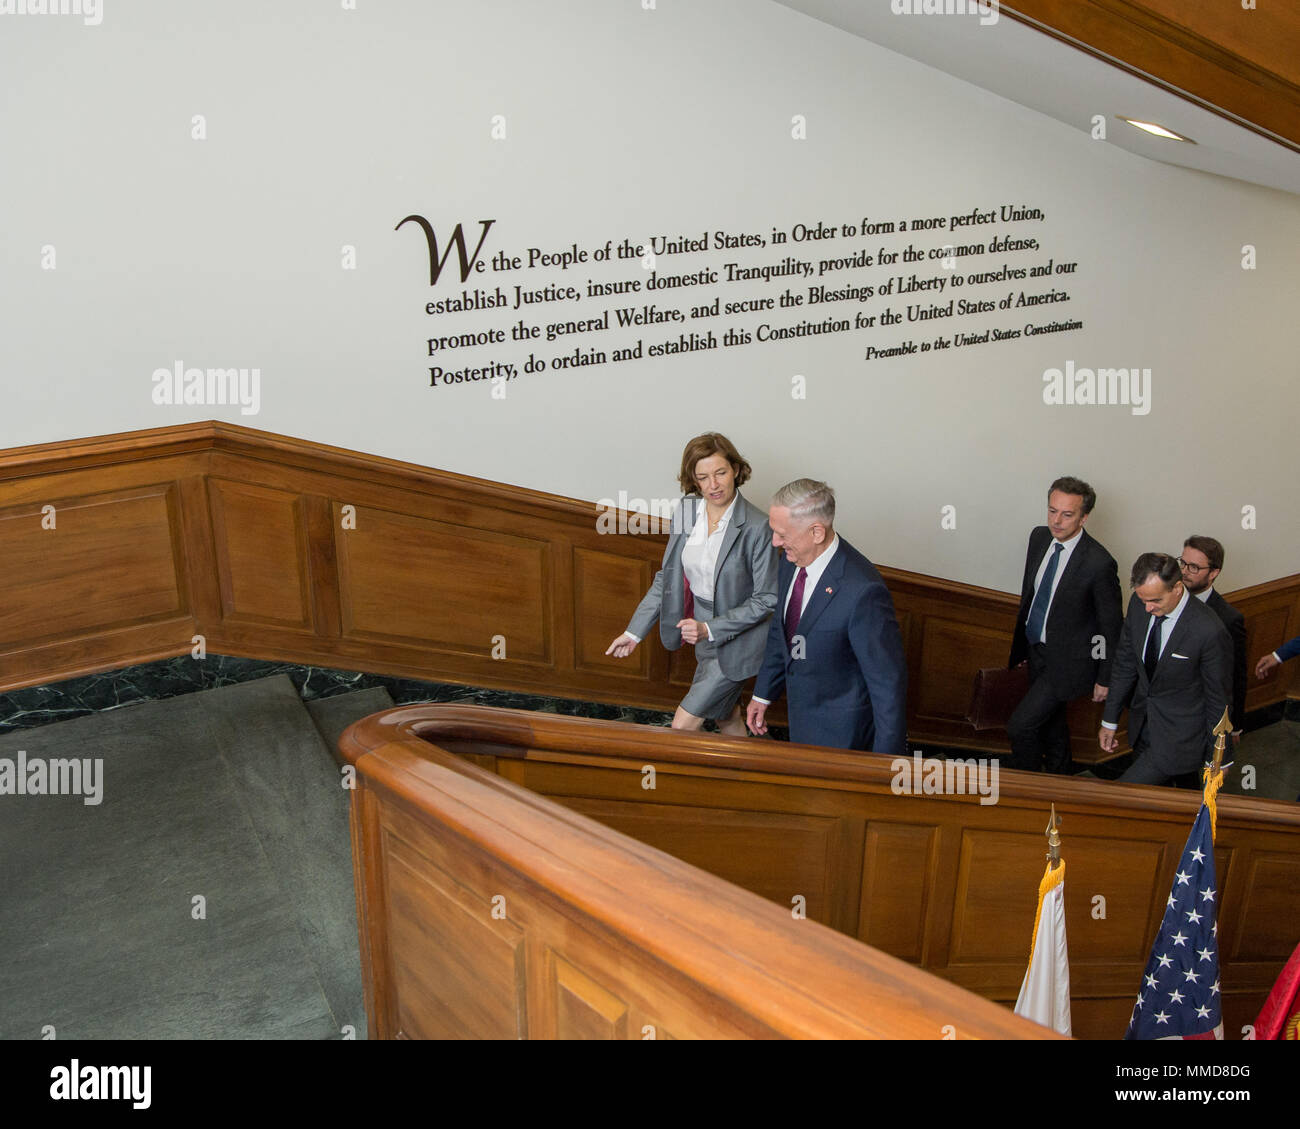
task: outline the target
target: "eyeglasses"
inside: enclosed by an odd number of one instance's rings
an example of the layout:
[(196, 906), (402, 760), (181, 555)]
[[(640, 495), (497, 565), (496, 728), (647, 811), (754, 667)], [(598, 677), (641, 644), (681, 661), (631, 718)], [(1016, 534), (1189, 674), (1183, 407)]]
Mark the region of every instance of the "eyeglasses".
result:
[(1194, 574), (1204, 571), (1211, 571), (1210, 566), (1201, 566), (1189, 563), (1183, 559), (1179, 558), (1177, 562), (1182, 571)]

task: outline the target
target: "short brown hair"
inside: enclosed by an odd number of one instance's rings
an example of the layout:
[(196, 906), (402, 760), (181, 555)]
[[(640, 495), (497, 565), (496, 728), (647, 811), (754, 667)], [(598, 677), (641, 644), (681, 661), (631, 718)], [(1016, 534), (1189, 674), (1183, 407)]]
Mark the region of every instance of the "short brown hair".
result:
[(698, 436), (689, 441), (684, 449), (679, 477), (679, 483), (685, 495), (697, 495), (701, 492), (694, 478), (696, 464), (703, 459), (716, 455), (722, 455), (730, 464), (735, 474), (735, 484), (738, 488), (750, 479), (752, 468), (727, 438), (719, 433), (710, 432)]
[(1096, 494), (1092, 487), (1086, 482), (1073, 476), (1063, 476), (1054, 481), (1049, 488), (1048, 495), (1049, 500), (1052, 493), (1059, 491), (1074, 496), (1081, 496), (1084, 516), (1090, 514), (1096, 502)]
[(1191, 547), (1202, 553), (1207, 559), (1208, 565), (1211, 570), (1222, 570), (1225, 556), (1224, 546), (1216, 539), (1202, 535), (1191, 535), (1184, 540), (1184, 548)]

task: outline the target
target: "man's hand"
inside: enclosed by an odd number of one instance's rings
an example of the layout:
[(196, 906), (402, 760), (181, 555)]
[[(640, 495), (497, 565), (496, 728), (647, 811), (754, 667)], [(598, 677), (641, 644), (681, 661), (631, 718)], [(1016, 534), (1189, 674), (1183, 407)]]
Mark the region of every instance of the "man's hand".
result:
[(1102, 726), (1099, 730), (1098, 735), (1099, 746), (1103, 752), (1110, 753), (1116, 751), (1118, 747), (1117, 731)]
[(765, 716), (767, 704), (751, 699), (746, 713), (746, 723), (751, 732), (759, 736), (765, 735), (768, 731), (765, 722)]
[(1108, 687), (1100, 684), (1095, 684), (1093, 689), (1092, 700), (1095, 703), (1104, 702), (1108, 696)]
[(1262, 657), (1256, 665), (1255, 672), (1257, 679), (1262, 680), (1268, 677), (1274, 669), (1281, 665), (1278, 659), (1271, 653)]
[(615, 639), (605, 653), (607, 655), (612, 655), (617, 658), (625, 658), (632, 654), (638, 644), (631, 635), (624, 633)]
[(708, 641), (708, 635), (704, 622), (693, 619), (681, 619), (676, 625), (682, 636), (684, 642), (694, 645), (702, 639)]

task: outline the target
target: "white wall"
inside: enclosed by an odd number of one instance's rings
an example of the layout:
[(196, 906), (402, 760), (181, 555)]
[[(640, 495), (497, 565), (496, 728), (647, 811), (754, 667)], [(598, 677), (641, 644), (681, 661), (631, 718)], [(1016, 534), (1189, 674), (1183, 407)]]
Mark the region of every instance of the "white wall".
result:
[[(635, 0), (476, 0), (475, 4), (387, 0), (200, 3), (108, 2), (99, 27), (72, 16), (0, 15), (4, 208), (0, 208), (0, 448), (215, 418), (576, 497), (671, 494), (682, 442), (702, 429), (724, 430), (755, 466), (754, 501), (797, 475), (824, 477), (839, 489), (842, 532), (877, 562), (1008, 590), (1017, 588), (1028, 527), (1042, 520), (1046, 484), (1060, 472), (1088, 477), (1101, 497), (1089, 527), (1126, 567), (1144, 549), (1177, 550), (1189, 532), (1216, 534), (1228, 547), (1227, 589), (1300, 570), (1290, 437), (1297, 403), (1300, 199), (1143, 160), (997, 97), (763, 0), (662, 0), (649, 12)], [(485, 383), (430, 389), (425, 337), (512, 324), (520, 315), (488, 311), (428, 318), (423, 304), (461, 289), (449, 274), (431, 289), (422, 235), (402, 217), (423, 214), (440, 232), (494, 218), (485, 253), (724, 229), (764, 232), (805, 222), (945, 215), (1021, 202), (1045, 209), (1046, 223), (983, 229), (1041, 238), (1056, 261), (1078, 261), (1069, 303), (1029, 311), (859, 332), (519, 377), (499, 401)], [(1042, 372), (1065, 364), (1151, 368), (1152, 409), (1044, 405)], [(261, 407), (155, 405), (152, 373), (175, 365), (260, 369)], [(865, 346), (1069, 316), (1085, 321), (1083, 331), (865, 363)], [(876, 300), (688, 325), (702, 331), (901, 308), (911, 299)], [(822, 254), (794, 246), (659, 259), (664, 272)], [(570, 351), (545, 342), (460, 351), (446, 367)], [(661, 305), (780, 292), (758, 283), (649, 297)], [(469, 285), (545, 284), (560, 272), (477, 276)], [(598, 315), (604, 304), (525, 311), (530, 322)], [(834, 240), (837, 253), (901, 246), (909, 236)], [(583, 339), (604, 348), (671, 335), (650, 329)], [(564, 273), (577, 279), (645, 276), (635, 263)], [(992, 255), (960, 270), (1035, 263), (1046, 255)], [(881, 267), (821, 281), (863, 284), (901, 272)], [(1242, 244), (1258, 246), (1259, 269), (1241, 270)], [(342, 245), (357, 247), (358, 269), (340, 269)], [(808, 377), (807, 400), (790, 398), (794, 373)], [(942, 505), (956, 506), (957, 530), (940, 529)], [(1241, 529), (1242, 506), (1257, 506), (1258, 529)], [(206, 115), (208, 139), (191, 139), (193, 114)], [(790, 137), (795, 114), (807, 117), (807, 140)], [(56, 247), (57, 269), (42, 270), (42, 246)], [(505, 115), (507, 139), (490, 137), (496, 114)], [(1004, 296), (1014, 285), (959, 296)]]

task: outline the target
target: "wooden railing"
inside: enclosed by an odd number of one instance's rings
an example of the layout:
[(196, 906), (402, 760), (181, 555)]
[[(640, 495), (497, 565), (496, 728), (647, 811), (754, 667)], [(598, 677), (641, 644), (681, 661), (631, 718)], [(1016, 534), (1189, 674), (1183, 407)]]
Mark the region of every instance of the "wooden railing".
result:
[[(690, 647), (668, 655), (653, 637), (626, 661), (604, 655), (648, 586), (663, 552), (664, 535), (605, 535), (598, 531), (596, 505), (217, 422), (0, 451), (0, 691), (194, 651), (311, 664), (672, 711), (694, 673)], [(1008, 747), (1001, 731), (974, 732), (964, 721), (974, 670), (1005, 662), (1018, 601), (1010, 594), (883, 567), (902, 627), (909, 671), (908, 728), (912, 742), (1000, 750)], [(1251, 660), (1300, 632), (1300, 575), (1229, 595), (1247, 616)], [(1079, 761), (1097, 757), (1093, 707), (1079, 702), (1073, 728)], [(1297, 675), (1292, 663), (1250, 692), (1250, 709), (1281, 700)]]
[[(1052, 1038), (1052, 1033), (984, 999), (779, 906), (467, 762), (416, 734), (425, 727), (421, 711), (399, 711), (358, 724), (344, 734), (339, 746), (357, 771), (352, 799), (353, 852), (366, 1004), (371, 1038), (984, 1038)], [(476, 736), (472, 713), (460, 712), (461, 740), (487, 749)]]
[[(431, 705), (398, 708), (366, 719), (345, 733), (341, 748), (360, 766), (370, 751), (397, 758), (409, 773), (423, 757), (451, 772), (447, 754), (459, 754), (467, 781), (499, 776), (503, 795), (553, 813), (543, 796), (768, 900), (773, 929), (800, 903), (810, 919), (964, 989), (1011, 1006), (1023, 979), (1042, 868), (1049, 805), (1054, 802), (1063, 828), (1074, 1034), (1086, 1038), (1117, 1038), (1123, 1033), (1182, 849), (1201, 800), (1196, 792), (999, 771), (996, 804), (973, 794), (897, 794), (895, 763), (886, 757), (509, 710)], [(1300, 806), (1224, 795), (1218, 799), (1218, 933), (1225, 1027), (1230, 1037), (1240, 1037), (1300, 937)], [(383, 848), (378, 838), (356, 857), (372, 867)], [(694, 887), (674, 912), (694, 913), (700, 891)], [(619, 875), (622, 892), (641, 894), (641, 880)], [(579, 856), (602, 873), (593, 853)], [(595, 837), (589, 847), (617, 841)]]

